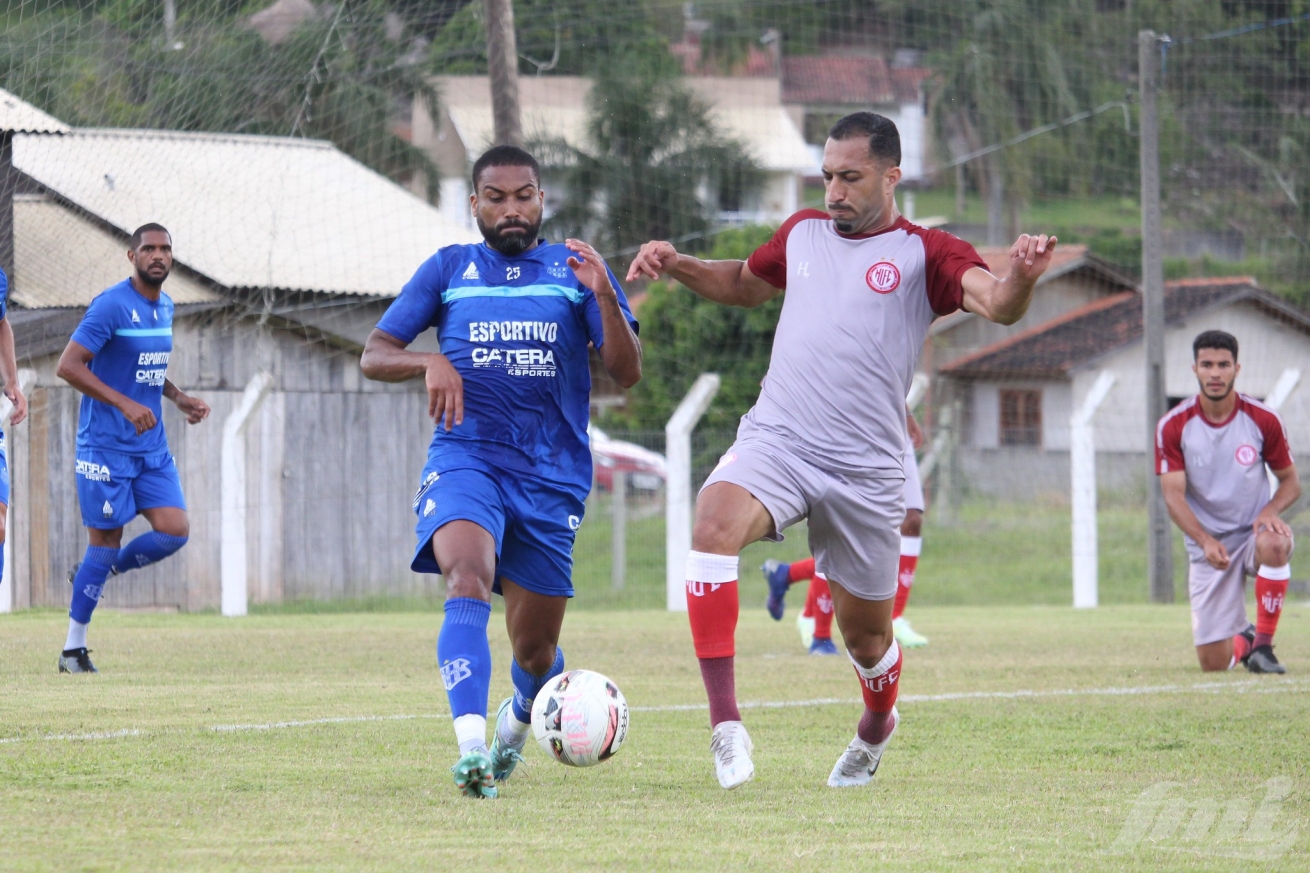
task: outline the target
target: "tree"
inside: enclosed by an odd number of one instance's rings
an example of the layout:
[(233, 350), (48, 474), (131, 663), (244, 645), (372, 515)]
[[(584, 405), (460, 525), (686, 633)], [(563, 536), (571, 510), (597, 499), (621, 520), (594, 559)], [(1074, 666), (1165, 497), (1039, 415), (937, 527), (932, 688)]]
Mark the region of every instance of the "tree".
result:
[[(756, 400), (768, 366), (775, 330), (782, 305), (781, 295), (754, 309), (731, 308), (705, 300), (676, 282), (653, 282), (639, 311), (644, 355), (642, 380), (630, 391), (628, 407), (622, 414), (628, 426), (641, 429), (662, 428), (695, 379), (703, 372), (717, 372), (723, 381), (704, 419), (705, 427), (733, 427)], [(713, 259), (743, 259), (772, 236), (771, 228), (756, 226), (718, 233), (706, 257)]]
[(162, 4), (119, 0), (83, 11), (55, 8), (26, 19), (0, 36), (0, 77), (13, 92), (75, 126), (122, 126), (180, 130), (304, 136), (329, 139), (358, 160), (401, 182), (420, 172), (428, 179), (430, 199), (435, 199), (440, 177), (433, 162), (394, 129), (399, 109), (417, 96), (435, 107), (437, 96), (423, 74), (423, 53), (383, 0), (357, 0), (332, 8), (331, 14), (306, 21), (281, 45), (270, 45), (242, 24), (235, 1), (183, 6), (176, 32), (180, 50), (162, 43)]
[(718, 210), (720, 195), (732, 189), (749, 191), (758, 185), (762, 175), (742, 145), (719, 134), (707, 105), (681, 85), (673, 58), (661, 49), (654, 52), (632, 52), (622, 61), (604, 65), (596, 75), (589, 97), (588, 143), (583, 144), (549, 141), (532, 144), (543, 158), (544, 169), (560, 181), (565, 197), (547, 225), (555, 235), (584, 236), (606, 253), (624, 252), (651, 239), (689, 238), (707, 232)]

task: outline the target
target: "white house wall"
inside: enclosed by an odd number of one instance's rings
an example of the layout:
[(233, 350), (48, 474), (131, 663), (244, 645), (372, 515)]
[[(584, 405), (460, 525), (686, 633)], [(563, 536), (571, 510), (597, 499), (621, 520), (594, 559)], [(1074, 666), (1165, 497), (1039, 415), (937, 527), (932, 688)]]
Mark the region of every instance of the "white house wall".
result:
[(1072, 397), (1070, 385), (1063, 381), (1028, 381), (980, 382), (974, 384), (969, 420), (969, 446), (981, 449), (995, 449), (1000, 447), (1000, 390), (1040, 390), (1042, 398), (1042, 449), (1055, 450), (1068, 450), (1070, 440), (1068, 424), (1072, 409)]
[[(1281, 411), (1294, 451), (1310, 449), (1310, 366), (1310, 336), (1262, 312), (1251, 303), (1242, 302), (1232, 306), (1191, 317), (1183, 325), (1166, 330), (1166, 383), (1168, 395), (1182, 398), (1197, 393), (1197, 384), (1191, 369), (1194, 336), (1207, 329), (1227, 330), (1239, 339), (1241, 372), (1237, 382), (1238, 390), (1261, 399), (1269, 394), (1283, 371), (1290, 367), (1302, 368), (1306, 378), (1290, 396)], [(1109, 369), (1118, 379), (1094, 421), (1097, 451), (1144, 452), (1147, 444), (1143, 347), (1138, 341), (1074, 376), (1074, 397), (1082, 397), (1101, 369)]]

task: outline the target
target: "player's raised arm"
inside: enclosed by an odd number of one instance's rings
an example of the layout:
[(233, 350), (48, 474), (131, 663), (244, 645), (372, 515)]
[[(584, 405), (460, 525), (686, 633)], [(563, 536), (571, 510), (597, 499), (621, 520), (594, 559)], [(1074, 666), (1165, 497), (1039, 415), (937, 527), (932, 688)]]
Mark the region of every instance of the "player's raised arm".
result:
[(607, 371), (623, 389), (630, 388), (640, 380), (642, 373), (642, 353), (640, 343), (619, 303), (617, 292), (610, 279), (609, 271), (600, 255), (586, 242), (569, 238), (564, 244), (575, 254), (566, 261), (581, 283), (592, 291), (600, 311), (603, 340), (598, 352)]
[(463, 379), (444, 355), (437, 353), (420, 353), (408, 351), (407, 343), (375, 327), (366, 341), (360, 364), (362, 372), (369, 379), (385, 382), (401, 382), (419, 378), (424, 378), (429, 398), (429, 416), (439, 426), (443, 426), (448, 432), (454, 426), (462, 424), (464, 416)]
[(652, 241), (643, 245), (628, 271), (627, 280), (632, 281), (641, 276), (658, 279), (663, 275), (668, 275), (700, 296), (717, 303), (749, 308), (758, 306), (782, 292), (752, 273), (744, 260), (707, 261), (679, 253), (672, 244), (664, 241)]
[(1009, 251), (1010, 269), (1007, 275), (999, 279), (982, 268), (971, 268), (962, 275), (963, 297), (963, 308), (994, 322), (1007, 325), (1016, 323), (1027, 311), (1036, 282), (1049, 265), (1058, 240), (1055, 236), (1022, 234)]

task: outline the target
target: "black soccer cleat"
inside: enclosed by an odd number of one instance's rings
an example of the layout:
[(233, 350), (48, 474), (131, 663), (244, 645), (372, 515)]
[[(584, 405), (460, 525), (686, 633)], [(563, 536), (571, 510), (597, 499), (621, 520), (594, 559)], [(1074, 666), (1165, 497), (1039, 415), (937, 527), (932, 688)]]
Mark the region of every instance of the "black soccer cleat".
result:
[(1254, 646), (1255, 630), (1254, 624), (1248, 624), (1248, 627), (1238, 634), (1246, 639), (1247, 643), (1247, 653), (1239, 660), (1243, 665), (1247, 664), (1252, 650)]
[(72, 674), (79, 673), (99, 673), (89, 657), (89, 650), (84, 647), (75, 649), (63, 650), (58, 662), (59, 672)]
[(1249, 672), (1256, 673), (1285, 674), (1287, 669), (1276, 659), (1271, 644), (1252, 649), (1246, 661), (1246, 666)]

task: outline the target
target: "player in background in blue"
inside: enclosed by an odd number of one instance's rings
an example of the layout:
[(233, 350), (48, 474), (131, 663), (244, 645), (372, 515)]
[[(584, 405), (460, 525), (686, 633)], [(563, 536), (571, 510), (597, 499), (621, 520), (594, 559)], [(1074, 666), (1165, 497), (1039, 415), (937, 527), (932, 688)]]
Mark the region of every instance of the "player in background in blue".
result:
[[(173, 301), (161, 288), (173, 265), (171, 236), (163, 226), (146, 223), (133, 233), (127, 255), (135, 270), (132, 276), (102, 292), (91, 303), (60, 358), (56, 374), (82, 393), (76, 459), (77, 492), (89, 543), (84, 559), (69, 576), (73, 589), (68, 636), (59, 660), (60, 673), (97, 673), (86, 646), (87, 628), (108, 576), (143, 567), (171, 555), (187, 543), (189, 524), (176, 465), (169, 450), (162, 420), (162, 399), (169, 398), (193, 425), (205, 419), (211, 411), (204, 401), (188, 396), (165, 378), (172, 347)], [(121, 547), (123, 527), (139, 513), (145, 516), (153, 529)]]
[[(641, 379), (641, 355), (636, 323), (616, 278), (593, 248), (577, 239), (554, 245), (538, 238), (544, 201), (537, 162), (526, 151), (497, 145), (473, 165), (471, 206), (485, 244), (445, 246), (419, 268), (367, 340), (360, 367), (368, 378), (390, 382), (424, 378), (435, 431), (414, 504), (418, 539), (412, 570), (445, 575), (447, 597), (437, 653), (461, 755), (453, 770), (459, 790), (470, 797), (495, 797), (497, 782), (511, 775), (528, 735), (532, 700), (546, 681), (563, 671), (563, 655), (557, 644), (571, 584), (572, 548), (593, 476), (587, 432), (590, 384), (588, 345), (594, 345), (606, 370), (626, 389)], [(504, 596), (514, 695), (499, 706), (492, 745), (487, 747), (486, 718), (492, 666), (487, 634), (492, 592)], [(437, 330), (441, 354), (408, 352), (407, 346), (429, 326)]]
[[(13, 411), (9, 424), (16, 425), (23, 421), (27, 413), (27, 401), (22, 391), (18, 376), (14, 335), (10, 324), (7, 319), (8, 279), (4, 271), (0, 268), (0, 380), (3, 380), (4, 394), (13, 404)], [(7, 447), (4, 433), (0, 430), (0, 555), (6, 538), (10, 483), (7, 461)], [(3, 558), (0, 556), (0, 584), (3, 584)]]

